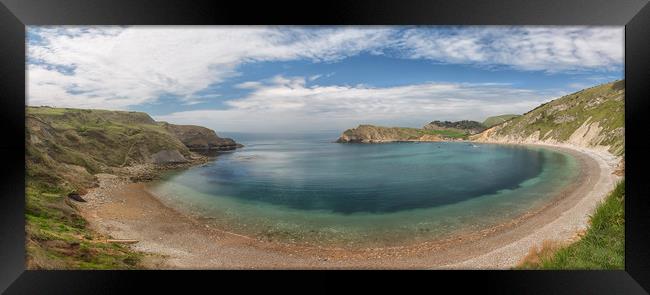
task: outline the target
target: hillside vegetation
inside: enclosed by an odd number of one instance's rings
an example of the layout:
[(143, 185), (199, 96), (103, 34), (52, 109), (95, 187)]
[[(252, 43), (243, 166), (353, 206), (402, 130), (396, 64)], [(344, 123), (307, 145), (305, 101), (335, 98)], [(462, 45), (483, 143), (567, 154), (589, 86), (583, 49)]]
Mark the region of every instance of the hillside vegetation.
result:
[(475, 134), (480, 132), (486, 129), (481, 122), (466, 120), (452, 122), (450, 121), (434, 121), (422, 127), (426, 130), (444, 130), (453, 131), (457, 133), (470, 134)]
[(422, 128), (396, 127), (388, 127), (369, 125), (360, 125), (355, 128), (348, 129), (342, 133), (337, 142), (342, 143), (377, 143), (407, 141), (437, 141), (460, 140), (467, 139), (469, 135), (475, 134), (485, 129), (480, 122), (464, 120), (455, 122), (445, 121), (434, 121), (429, 123)]
[(564, 247), (549, 243), (539, 251), (535, 249), (524, 259), (518, 268), (525, 269), (624, 269), (625, 255), (625, 214), (624, 209), (625, 205), (625, 185), (622, 181), (616, 187), (596, 210), (590, 221), (590, 226), (586, 233), (579, 241)]
[[(27, 175), (29, 179), (47, 185), (59, 186), (69, 189), (80, 189), (94, 185), (94, 174), (102, 172), (115, 173), (118, 168), (137, 164), (173, 162), (182, 162), (191, 157), (189, 149), (178, 139), (156, 124), (154, 120), (144, 113), (95, 110), (61, 109), (42, 107), (27, 107), (26, 130), (27, 145), (26, 154)], [(164, 150), (174, 155), (170, 157), (162, 157)]]
[(462, 139), (468, 137), (466, 132), (449, 129), (442, 129), (438, 130), (430, 129), (423, 129), (403, 127), (387, 127), (368, 125), (359, 125), (358, 127), (346, 130), (339, 138), (336, 142), (343, 143), (378, 143), (387, 142), (410, 141), (438, 141), (458, 139)]
[(482, 125), (488, 128), (492, 127), (499, 124), (503, 123), (509, 120), (520, 116), (521, 115), (511, 114), (504, 114), (506, 115), (502, 115), (489, 117), (483, 121)]
[(480, 141), (516, 143), (566, 143), (578, 146), (606, 149), (614, 155), (620, 156), (624, 154), (624, 97), (625, 93), (624, 80), (622, 80), (585, 89), (543, 104), (521, 116), (495, 126), (469, 139)]
[(198, 126), (182, 126), (175, 132), (170, 132), (176, 125), (156, 122), (148, 114), (136, 112), (40, 107), (26, 107), (26, 207), (27, 261), (28, 268), (54, 268), (109, 269), (138, 268), (143, 255), (118, 244), (106, 243), (106, 238), (88, 228), (86, 222), (79, 214), (74, 201), (68, 196), (74, 194), (83, 195), (86, 190), (96, 185), (95, 173), (107, 173), (129, 177), (139, 177), (133, 168), (137, 166), (148, 167), (140, 172), (145, 174), (168, 165), (186, 165), (206, 159), (190, 150), (191, 145), (197, 142), (206, 142), (206, 148), (231, 149), (238, 146), (234, 141), (217, 137), (214, 131)]
[(89, 228), (85, 220), (80, 216), (73, 203), (66, 197), (69, 190), (28, 180), (26, 190), (26, 206), (25, 210), (26, 224), (26, 249), (27, 259), (26, 264), (28, 269), (128, 269), (139, 268), (145, 255), (120, 244), (106, 242), (107, 237), (97, 233)]

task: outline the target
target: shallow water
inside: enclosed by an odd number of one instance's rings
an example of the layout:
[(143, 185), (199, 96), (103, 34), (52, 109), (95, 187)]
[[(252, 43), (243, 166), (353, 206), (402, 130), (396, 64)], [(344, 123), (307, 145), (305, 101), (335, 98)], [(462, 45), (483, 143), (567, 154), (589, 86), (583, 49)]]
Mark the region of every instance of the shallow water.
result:
[(336, 144), (331, 137), (321, 136), (287, 138), (250, 136), (239, 139), (246, 147), (236, 151), (222, 154), (207, 165), (170, 173), (162, 180), (150, 185), (149, 189), (169, 205), (192, 214), (205, 217), (227, 229), (263, 239), (312, 244), (374, 246), (391, 246), (443, 237), (462, 231), (479, 230), (515, 217), (544, 204), (577, 176), (576, 160), (569, 155), (544, 148), (455, 142), (441, 143)]

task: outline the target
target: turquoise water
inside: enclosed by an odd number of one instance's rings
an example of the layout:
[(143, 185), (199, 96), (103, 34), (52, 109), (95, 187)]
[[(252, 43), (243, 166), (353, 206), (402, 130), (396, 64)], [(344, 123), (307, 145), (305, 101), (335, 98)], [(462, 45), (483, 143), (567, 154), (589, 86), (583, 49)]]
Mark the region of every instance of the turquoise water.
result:
[(241, 134), (232, 136), (247, 147), (236, 151), (221, 154), (206, 165), (168, 174), (162, 180), (150, 185), (149, 189), (166, 203), (189, 213), (207, 218), (221, 227), (256, 238), (298, 243), (373, 246), (390, 246), (445, 237), (461, 231), (479, 230), (515, 217), (548, 202), (555, 192), (570, 183), (577, 176), (576, 161), (569, 155), (543, 148), (455, 142), (439, 143), (336, 144), (332, 142), (335, 137), (313, 135), (309, 137), (254, 136)]

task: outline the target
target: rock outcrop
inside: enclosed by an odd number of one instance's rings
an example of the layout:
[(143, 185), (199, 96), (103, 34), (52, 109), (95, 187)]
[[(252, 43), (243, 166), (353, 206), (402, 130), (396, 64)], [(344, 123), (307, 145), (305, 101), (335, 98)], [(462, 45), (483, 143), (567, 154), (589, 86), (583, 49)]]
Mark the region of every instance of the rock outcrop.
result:
[(486, 129), (481, 122), (466, 120), (452, 122), (450, 121), (434, 121), (422, 127), (426, 130), (443, 130), (459, 132), (464, 132), (468, 134), (476, 134), (481, 132)]
[(40, 107), (28, 107), (26, 111), (26, 161), (28, 177), (40, 179), (43, 183), (59, 184), (71, 188), (92, 186), (95, 181), (94, 174), (101, 173), (115, 173), (128, 167), (139, 165), (164, 165), (189, 163), (204, 157), (193, 152), (192, 149), (231, 150), (241, 146), (231, 139), (217, 137), (215, 132), (205, 127), (195, 126), (174, 125), (155, 121), (146, 113), (136, 112)]
[(151, 162), (155, 164), (160, 165), (179, 163), (185, 163), (189, 161), (177, 150), (162, 150), (152, 155), (151, 156)]
[[(197, 126), (178, 126), (170, 125), (165, 128), (145, 113), (135, 112), (74, 109), (42, 107), (27, 107), (25, 122), (25, 163), (26, 167), (25, 196), (25, 217), (26, 265), (31, 269), (67, 269), (80, 268), (80, 263), (91, 262), (85, 268), (133, 269), (143, 267), (139, 259), (145, 255), (128, 247), (116, 247), (115, 242), (126, 242), (106, 239), (106, 235), (95, 232), (94, 227), (87, 226), (87, 221), (80, 209), (87, 206), (94, 207), (105, 202), (105, 195), (87, 194), (90, 189), (109, 179), (108, 186), (121, 185), (126, 178), (134, 182), (148, 181), (158, 178), (165, 170), (191, 166), (208, 161), (210, 157), (191, 151), (190, 147), (200, 147), (230, 149), (238, 146), (233, 140), (220, 138), (211, 130)], [(88, 244), (80, 249), (81, 243)]]
[(177, 125), (161, 122), (161, 126), (166, 130), (174, 135), (191, 150), (233, 150), (242, 147), (242, 145), (237, 143), (232, 139), (219, 137), (213, 130), (201, 126), (189, 125)]
[(413, 141), (442, 141), (444, 138), (436, 134), (428, 132), (425, 130), (415, 128), (395, 127), (385, 127), (369, 125), (359, 125), (358, 127), (346, 130), (337, 140), (338, 143), (383, 143), (390, 142)]
[(481, 123), (474, 121), (463, 120), (454, 122), (446, 121), (434, 121), (427, 124), (420, 129), (416, 128), (400, 127), (386, 127), (370, 125), (363, 125), (344, 131), (337, 141), (340, 143), (375, 143), (409, 141), (421, 142), (442, 141), (452, 141), (465, 139), (470, 135), (479, 133), (485, 129)]

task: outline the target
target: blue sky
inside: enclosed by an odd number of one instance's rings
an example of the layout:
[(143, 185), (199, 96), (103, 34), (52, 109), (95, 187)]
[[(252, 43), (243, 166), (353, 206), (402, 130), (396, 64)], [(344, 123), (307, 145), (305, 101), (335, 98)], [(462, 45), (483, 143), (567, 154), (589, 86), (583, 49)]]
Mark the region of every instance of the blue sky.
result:
[(219, 131), (258, 132), (293, 132), (341, 130), (363, 124), (419, 127), (432, 120), (482, 120), (488, 116), (510, 113), (523, 113), (545, 101), (591, 86), (623, 78), (623, 27), (243, 27), (28, 27), (28, 104), (67, 107), (134, 110), (147, 112), (156, 119), (175, 123), (204, 125)]

